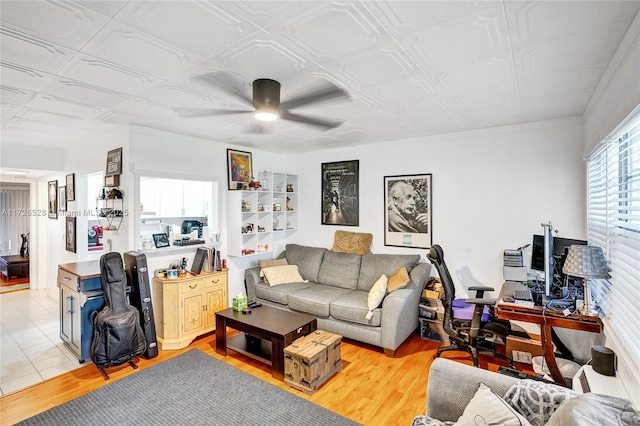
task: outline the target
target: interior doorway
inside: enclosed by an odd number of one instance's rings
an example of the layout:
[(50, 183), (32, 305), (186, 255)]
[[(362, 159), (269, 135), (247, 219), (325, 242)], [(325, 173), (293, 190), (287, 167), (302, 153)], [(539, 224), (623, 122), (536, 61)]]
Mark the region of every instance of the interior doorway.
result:
[(30, 197), (30, 184), (18, 182), (0, 182), (0, 208), (0, 293), (30, 288), (29, 281), (29, 243), (31, 216)]

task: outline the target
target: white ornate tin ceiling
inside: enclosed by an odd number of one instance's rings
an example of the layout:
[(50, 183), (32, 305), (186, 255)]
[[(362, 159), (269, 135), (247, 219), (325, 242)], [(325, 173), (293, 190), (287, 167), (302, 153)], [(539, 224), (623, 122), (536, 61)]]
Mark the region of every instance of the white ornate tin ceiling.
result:
[[(277, 152), (299, 152), (581, 115), (587, 106), (606, 67), (640, 7), (639, 1), (576, 1), (556, 2), (494, 1), (472, 2), (432, 1), (276, 1), (13, 1), (1, 0), (1, 142), (57, 147), (84, 141), (121, 123), (131, 123), (193, 136)], [(274, 122), (265, 134), (246, 133), (256, 124), (251, 114), (182, 119), (173, 108), (244, 109), (243, 105), (216, 88), (193, 80), (194, 75), (221, 70), (240, 77), (249, 96), (251, 80), (268, 77), (282, 82), (282, 101), (310, 89), (320, 78), (329, 80), (350, 92), (351, 100), (329, 102), (295, 110), (301, 114), (344, 120), (342, 127), (324, 132), (299, 124), (282, 121)]]

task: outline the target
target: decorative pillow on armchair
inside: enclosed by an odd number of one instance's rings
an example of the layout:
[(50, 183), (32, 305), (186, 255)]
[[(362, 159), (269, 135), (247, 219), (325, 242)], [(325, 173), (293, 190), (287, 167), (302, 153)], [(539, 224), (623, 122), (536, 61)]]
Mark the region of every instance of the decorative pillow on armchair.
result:
[(551, 416), (559, 406), (567, 400), (576, 396), (578, 393), (569, 389), (554, 384), (529, 379), (519, 380), (511, 386), (503, 398), (521, 414), (526, 417), (533, 426), (541, 426), (545, 425)]
[(504, 400), (493, 392), (487, 385), (481, 383), (474, 396), (469, 403), (455, 425), (464, 426), (491, 425), (512, 426), (525, 426), (531, 424)]

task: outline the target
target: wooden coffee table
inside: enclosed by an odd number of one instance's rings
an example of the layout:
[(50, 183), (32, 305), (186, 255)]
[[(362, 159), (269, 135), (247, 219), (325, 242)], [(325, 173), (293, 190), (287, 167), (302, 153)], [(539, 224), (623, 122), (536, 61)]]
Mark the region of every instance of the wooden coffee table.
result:
[[(295, 340), (317, 330), (317, 322), (316, 318), (305, 314), (295, 313), (264, 305), (253, 309), (251, 313), (247, 314), (235, 311), (231, 308), (216, 312), (216, 352), (226, 356), (228, 349), (245, 355), (271, 366), (272, 376), (280, 380), (284, 380), (284, 348), (289, 345)], [(227, 327), (243, 332), (227, 340)]]

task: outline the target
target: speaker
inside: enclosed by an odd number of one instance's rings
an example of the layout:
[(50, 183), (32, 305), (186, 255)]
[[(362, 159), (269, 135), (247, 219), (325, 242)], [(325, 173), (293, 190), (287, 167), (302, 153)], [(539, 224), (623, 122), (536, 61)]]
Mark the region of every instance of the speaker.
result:
[(591, 351), (592, 361), (592, 367), (594, 371), (600, 374), (608, 376), (615, 376), (615, 353), (610, 349), (600, 345), (592, 347)]

